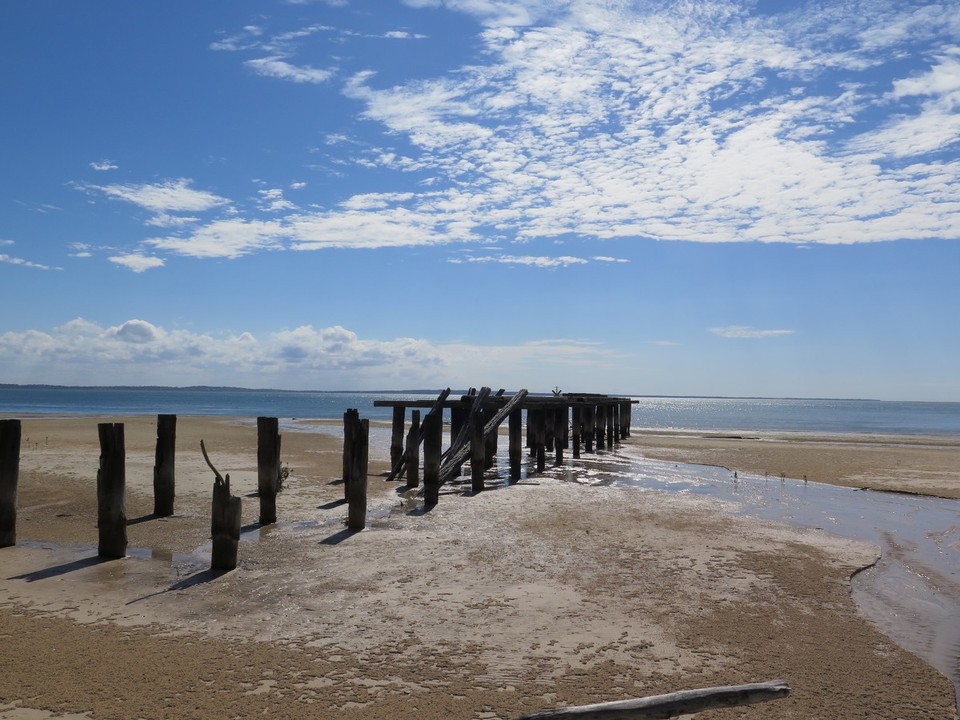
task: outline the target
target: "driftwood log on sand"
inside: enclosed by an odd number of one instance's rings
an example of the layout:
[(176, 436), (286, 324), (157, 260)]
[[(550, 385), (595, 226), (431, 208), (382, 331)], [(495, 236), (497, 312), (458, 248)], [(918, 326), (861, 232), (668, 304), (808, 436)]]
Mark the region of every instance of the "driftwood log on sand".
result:
[(547, 710), (523, 716), (515, 720), (647, 720), (675, 717), (679, 715), (697, 713), (704, 710), (752, 704), (786, 697), (789, 693), (789, 686), (783, 679), (764, 682), (729, 686), (722, 686), (689, 690), (637, 699)]

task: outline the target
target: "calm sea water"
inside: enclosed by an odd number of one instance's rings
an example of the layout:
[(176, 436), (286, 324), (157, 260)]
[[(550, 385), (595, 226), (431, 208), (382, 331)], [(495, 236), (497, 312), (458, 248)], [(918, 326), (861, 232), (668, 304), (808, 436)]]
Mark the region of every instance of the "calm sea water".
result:
[[(696, 430), (710, 432), (788, 431), (809, 432), (960, 435), (960, 403), (900, 402), (866, 400), (637, 397), (632, 419), (633, 428)], [(437, 392), (307, 392), (237, 389), (4, 387), (0, 385), (0, 413), (11, 415), (37, 413), (119, 415), (167, 413), (173, 414), (254, 417), (263, 415), (284, 418), (341, 418), (347, 408), (357, 408), (363, 418), (387, 420), (391, 415), (390, 408), (374, 408), (374, 400), (435, 399)]]

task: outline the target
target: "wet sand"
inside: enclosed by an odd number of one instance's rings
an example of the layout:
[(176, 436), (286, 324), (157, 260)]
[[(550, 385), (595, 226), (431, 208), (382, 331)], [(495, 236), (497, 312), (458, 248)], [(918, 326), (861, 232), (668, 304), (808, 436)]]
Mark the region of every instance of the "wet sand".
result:
[[(369, 527), (361, 533), (345, 533), (340, 447), (335, 436), (284, 431), (283, 459), (292, 472), (278, 500), (279, 524), (262, 529), (256, 522), (256, 429), (220, 419), (181, 417), (178, 422), (177, 513), (172, 519), (151, 518), (155, 418), (125, 418), (130, 553), (124, 560), (96, 562), (95, 477), (99, 453), (95, 418), (24, 419), (17, 548), (0, 549), (0, 635), (5, 663), (0, 679), (0, 717), (41, 717), (35, 712), (86, 713), (95, 718), (227, 718), (245, 716), (351, 718), (508, 718), (548, 707), (613, 700), (690, 688), (784, 678), (793, 688), (789, 698), (750, 708), (711, 712), (710, 718), (955, 718), (953, 690), (946, 678), (896, 645), (860, 615), (850, 595), (850, 575), (878, 558), (876, 546), (724, 514), (702, 498), (571, 484), (554, 472), (471, 496), (469, 485), (447, 484), (437, 507), (426, 513), (415, 493), (383, 481), (384, 459), (371, 457)], [(207, 571), (211, 475), (198, 451), (200, 437), (244, 504), (239, 570), (221, 576)]]
[(802, 433), (767, 433), (738, 436), (676, 432), (633, 431), (631, 443), (641, 447), (645, 456), (657, 459), (722, 466), (736, 471), (787, 477), (844, 486), (960, 499), (960, 436), (818, 435)]

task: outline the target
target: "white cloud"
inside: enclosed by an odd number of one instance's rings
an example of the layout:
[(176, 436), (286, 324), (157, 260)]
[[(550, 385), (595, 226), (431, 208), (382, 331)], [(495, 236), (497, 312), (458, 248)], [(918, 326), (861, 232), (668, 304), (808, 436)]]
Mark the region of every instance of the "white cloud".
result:
[(287, 80), (299, 83), (309, 83), (320, 84), (325, 83), (334, 75), (334, 71), (318, 69), (307, 66), (301, 67), (290, 64), (278, 56), (247, 60), (245, 64), (261, 76)]
[(418, 338), (402, 337), (382, 340), (367, 338), (339, 325), (317, 328), (307, 325), (256, 335), (246, 331), (217, 336), (206, 333), (164, 328), (141, 318), (106, 327), (79, 317), (51, 331), (30, 330), (0, 334), (0, 367), (28, 368), (33, 381), (62, 381), (66, 376), (81, 384), (136, 384), (146, 377), (159, 384), (175, 385), (225, 383), (257, 387), (370, 387), (393, 381), (400, 386), (433, 386), (440, 372), (451, 383), (466, 386), (489, 373), (489, 357), (497, 357), (504, 369), (502, 382), (517, 386), (550, 387), (549, 376), (568, 377), (571, 371), (591, 372), (623, 365), (624, 355), (607, 351), (602, 345), (570, 339), (552, 339), (513, 345), (439, 344)]
[(174, 212), (197, 212), (204, 211), (227, 204), (228, 200), (210, 192), (192, 189), (190, 180), (181, 178), (153, 184), (115, 184), (99, 186), (95, 185), (82, 186), (87, 189), (101, 192), (110, 198), (123, 200), (159, 214)]
[(522, 256), (500, 255), (498, 256), (482, 256), (462, 258), (451, 258), (448, 262), (455, 264), (471, 263), (517, 265), (551, 269), (579, 265), (583, 265), (588, 263), (586, 259), (569, 256), (552, 257), (540, 256)]
[(110, 160), (104, 159), (104, 160), (89, 163), (89, 166), (93, 169), (97, 171), (110, 171), (119, 169), (119, 166), (114, 163)]
[(162, 258), (152, 256), (148, 256), (138, 253), (131, 253), (131, 254), (112, 256), (107, 259), (111, 262), (129, 269), (136, 273), (141, 273), (151, 269), (164, 266), (165, 262)]
[(272, 250), (282, 247), (282, 239), (288, 234), (278, 222), (250, 221), (239, 219), (225, 219), (212, 222), (185, 236), (172, 236), (148, 239), (145, 244), (157, 250), (165, 250), (192, 257), (203, 258), (237, 258), (261, 250)]
[(786, 329), (757, 329), (747, 326), (724, 326), (718, 327), (710, 328), (710, 332), (725, 338), (738, 339), (749, 339), (775, 337), (794, 334), (797, 331)]
[(11, 256), (6, 254), (0, 253), (0, 263), (2, 263), (43, 270), (48, 270), (53, 269), (49, 266), (33, 262), (17, 257)]

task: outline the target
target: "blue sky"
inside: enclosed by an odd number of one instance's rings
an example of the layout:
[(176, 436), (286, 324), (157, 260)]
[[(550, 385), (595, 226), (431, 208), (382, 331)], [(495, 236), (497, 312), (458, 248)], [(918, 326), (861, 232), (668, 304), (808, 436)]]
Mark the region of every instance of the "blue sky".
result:
[(5, 0), (0, 5), (0, 90), (4, 107), (0, 131), (0, 382), (87, 384), (208, 384), (299, 389), (374, 389), (483, 385), (625, 393), (960, 400), (960, 2), (582, 1), (562, 0), (251, 1)]

